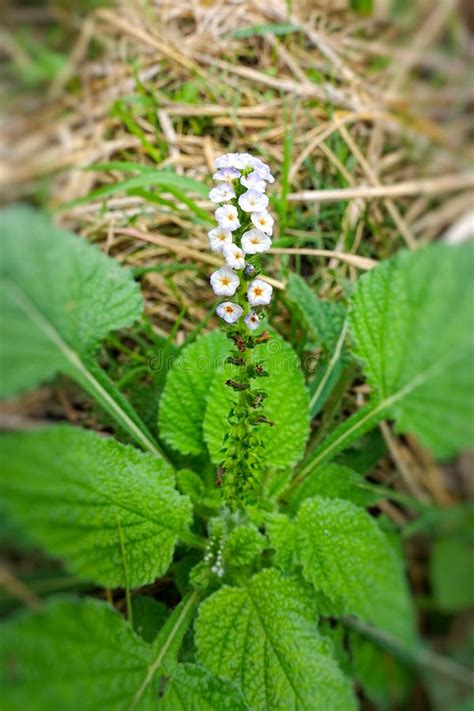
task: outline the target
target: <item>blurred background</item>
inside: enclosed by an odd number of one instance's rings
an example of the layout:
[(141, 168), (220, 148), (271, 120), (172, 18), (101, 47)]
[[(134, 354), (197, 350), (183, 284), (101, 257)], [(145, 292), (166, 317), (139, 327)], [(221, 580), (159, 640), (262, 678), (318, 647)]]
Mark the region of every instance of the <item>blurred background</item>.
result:
[[(214, 324), (208, 276), (217, 259), (208, 251), (206, 231), (213, 225), (207, 194), (214, 157), (229, 150), (251, 151), (268, 162), (277, 178), (271, 202), (278, 224), (268, 271), (280, 284), (271, 319), (303, 356), (313, 350), (297, 329), (283, 287), (290, 266), (324, 299), (344, 299), (358, 275), (402, 249), (413, 249), (439, 239), (455, 245), (474, 236), (473, 110), (474, 6), (470, 0), (293, 0), (139, 0), (58, 2), (4, 2), (0, 37), (1, 77), (0, 198), (3, 205), (24, 200), (50, 211), (56, 221), (88, 239), (132, 269), (141, 280), (147, 317), (141, 327), (125, 337), (110, 336), (100, 355), (104, 366), (126, 395), (148, 413), (148, 425), (155, 428), (155, 393), (163, 384), (165, 370), (152, 362), (158, 345), (166, 355), (193, 334)], [(395, 438), (386, 426), (372, 440), (374, 480), (439, 507), (439, 513), (412, 520), (403, 507), (385, 501), (382, 514), (403, 529), (411, 582), (420, 612), (420, 629), (431, 648), (465, 664), (472, 658), (474, 574), (469, 546), (472, 541), (473, 458), (468, 454), (441, 467), (411, 437)], [(1, 527), (0, 614), (5, 614), (50, 592), (77, 588), (77, 583), (4, 523)], [(70, 381), (61, 380), (1, 406), (1, 428), (26, 428), (41, 421), (64, 420), (100, 430), (111, 424)], [(398, 678), (389, 700), (371, 659), (358, 670), (370, 691), (363, 694), (364, 709), (472, 709), (455, 680), (446, 681), (433, 672), (425, 681)], [(344, 394), (341, 413), (350, 413), (367, 398), (367, 386), (354, 379)], [(325, 430), (334, 413), (324, 411), (314, 423)]]

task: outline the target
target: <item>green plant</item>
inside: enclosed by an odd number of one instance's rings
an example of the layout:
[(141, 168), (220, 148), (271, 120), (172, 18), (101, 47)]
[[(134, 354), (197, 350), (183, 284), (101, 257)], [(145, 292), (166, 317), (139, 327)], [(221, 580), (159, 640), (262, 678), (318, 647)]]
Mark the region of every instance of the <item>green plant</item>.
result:
[[(397, 431), (414, 433), (437, 457), (447, 458), (472, 444), (473, 341), (472, 306), (473, 247), (430, 246), (413, 253), (402, 252), (359, 279), (346, 307), (321, 301), (298, 276), (290, 277), (288, 296), (321, 351), (319, 370), (307, 385), (295, 351), (266, 322), (262, 307), (248, 308), (244, 270), (252, 281), (261, 269), (256, 257), (240, 254), (248, 215), (242, 208), (231, 211), (240, 224), (227, 260), (242, 260), (242, 281), (228, 312), (224, 303), (217, 310), (228, 326), (199, 336), (175, 358), (160, 397), (157, 440), (96, 359), (98, 346), (111, 331), (132, 326), (141, 316), (142, 299), (130, 272), (81, 239), (53, 226), (44, 215), (21, 206), (3, 211), (0, 291), (3, 320), (1, 395), (8, 397), (52, 380), (59, 371), (73, 378), (117, 423), (117, 438), (65, 425), (3, 435), (0, 444), (3, 462), (0, 489), (8, 520), (87, 586), (88, 595), (49, 595), (41, 609), (14, 615), (3, 624), (0, 642), (2, 709), (162, 709), (347, 710), (358, 707), (354, 681), (380, 706), (403, 703), (414, 667), (427, 667), (449, 676), (465, 690), (470, 686), (465, 669), (426, 650), (417, 635), (415, 605), (409, 589), (398, 532), (365, 509), (397, 493), (365, 480), (351, 448), (383, 419), (394, 420)], [(310, 423), (350, 369), (360, 365), (372, 393), (368, 403), (321, 438), (310, 438)], [(147, 587), (164, 575), (174, 593), (165, 599), (171, 610), (146, 596)], [(429, 517), (433, 509), (405, 496), (404, 503)], [(435, 580), (448, 552), (439, 547), (434, 557)], [(438, 589), (443, 604), (457, 606), (464, 601)], [(217, 229), (210, 234), (211, 243), (232, 241)], [(228, 176), (236, 199), (242, 193), (235, 173)], [(139, 174), (148, 185), (158, 173), (150, 170)], [(121, 615), (110, 603), (113, 597), (125, 604)], [(247, 157), (236, 171), (249, 175)]]

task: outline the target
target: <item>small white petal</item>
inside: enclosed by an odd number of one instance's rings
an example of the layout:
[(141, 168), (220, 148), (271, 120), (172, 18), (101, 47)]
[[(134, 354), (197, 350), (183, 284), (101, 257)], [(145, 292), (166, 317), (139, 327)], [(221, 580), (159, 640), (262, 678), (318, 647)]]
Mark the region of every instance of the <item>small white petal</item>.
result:
[(247, 293), (248, 302), (252, 306), (267, 305), (271, 302), (273, 288), (268, 283), (260, 279), (255, 279), (250, 284)]
[(226, 261), (227, 266), (234, 269), (239, 270), (243, 269), (245, 266), (245, 255), (242, 249), (238, 245), (234, 244), (229, 244), (224, 246), (223, 250), (223, 254)]
[(228, 167), (231, 167), (231, 159), (233, 154), (229, 153), (220, 156), (215, 159), (214, 164), (215, 169), (217, 170)]
[(214, 180), (220, 181), (231, 182), (235, 179), (240, 178), (240, 172), (236, 169), (230, 166), (221, 169), (216, 172), (212, 176)]
[(243, 175), (240, 180), (241, 184), (248, 188), (250, 190), (255, 190), (260, 193), (264, 193), (266, 189), (266, 184), (264, 179), (260, 177), (257, 171), (254, 171), (247, 175)]
[(251, 220), (255, 227), (270, 236), (272, 235), (273, 230), (274, 220), (272, 216), (266, 211), (262, 212), (255, 212), (251, 214)]
[(254, 170), (259, 174), (260, 178), (268, 182), (272, 183), (274, 182), (274, 178), (272, 174), (268, 165), (256, 157), (254, 160)]
[(232, 243), (232, 231), (224, 229), (220, 226), (214, 228), (208, 232), (209, 243), (211, 251), (222, 253), (224, 246)]
[(251, 189), (246, 192), (239, 197), (238, 204), (244, 212), (260, 212), (265, 211), (269, 203), (269, 200), (267, 196)]
[(235, 192), (233, 188), (228, 184), (224, 182), (216, 187), (211, 189), (209, 195), (210, 200), (216, 203), (220, 203), (229, 201), (235, 198)]
[(211, 285), (215, 294), (221, 296), (230, 296), (234, 295), (240, 283), (239, 278), (230, 267), (225, 266), (217, 270), (211, 275), (210, 280)]
[(258, 315), (254, 312), (252, 311), (245, 317), (244, 321), (248, 328), (252, 331), (256, 330), (260, 325), (260, 319)]
[(239, 170), (243, 170), (247, 169), (252, 166), (252, 161), (253, 159), (251, 155), (247, 153), (232, 153), (231, 164), (232, 166)]
[(217, 307), (216, 312), (218, 316), (228, 323), (234, 323), (242, 316), (243, 310), (241, 306), (227, 301), (222, 303)]
[(252, 229), (245, 232), (242, 236), (241, 244), (243, 251), (247, 254), (252, 254), (261, 253), (267, 251), (270, 249), (272, 242), (269, 236), (259, 229)]
[(232, 205), (225, 205), (220, 207), (216, 209), (215, 215), (216, 219), (221, 227), (228, 230), (232, 231), (238, 229), (240, 226), (240, 222), (238, 218), (238, 212), (236, 207)]

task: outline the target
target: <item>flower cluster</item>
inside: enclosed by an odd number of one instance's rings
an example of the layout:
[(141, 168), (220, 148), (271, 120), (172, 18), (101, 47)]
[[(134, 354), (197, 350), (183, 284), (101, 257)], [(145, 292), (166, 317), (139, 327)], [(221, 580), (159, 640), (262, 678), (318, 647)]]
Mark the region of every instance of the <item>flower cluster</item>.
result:
[[(211, 251), (222, 253), (226, 264), (211, 275), (210, 282), (215, 294), (219, 296), (236, 298), (224, 301), (216, 308), (217, 315), (229, 324), (235, 324), (244, 316), (244, 323), (251, 332), (260, 326), (262, 308), (270, 303), (272, 295), (272, 285), (258, 277), (259, 267), (255, 256), (266, 251), (271, 247), (274, 220), (267, 210), (269, 200), (265, 193), (267, 183), (273, 183), (274, 179), (267, 164), (247, 153), (228, 153), (217, 158), (215, 162), (216, 171), (212, 177), (219, 184), (210, 191), (209, 198), (218, 205), (215, 214), (218, 225), (208, 233)], [(241, 285), (241, 279), (236, 272), (241, 272), (245, 285)]]

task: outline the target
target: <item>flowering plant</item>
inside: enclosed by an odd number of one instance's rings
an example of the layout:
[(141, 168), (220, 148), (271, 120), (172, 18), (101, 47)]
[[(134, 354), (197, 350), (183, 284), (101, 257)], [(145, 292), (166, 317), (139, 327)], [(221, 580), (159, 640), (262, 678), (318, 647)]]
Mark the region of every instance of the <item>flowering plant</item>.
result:
[[(402, 706), (414, 668), (421, 663), (463, 680), (463, 669), (419, 648), (414, 607), (396, 529), (382, 514), (381, 500), (393, 498), (409, 516), (422, 515), (404, 528), (404, 534), (442, 519), (439, 508), (367, 479), (380, 453), (380, 441), (370, 432), (384, 419), (393, 419), (400, 431), (414, 433), (435, 457), (447, 458), (466, 447), (471, 440), (473, 248), (438, 245), (398, 254), (359, 279), (347, 305), (321, 300), (299, 274), (288, 273), (286, 296), (308, 352), (317, 350), (317, 368), (310, 368), (263, 317), (273, 291), (258, 259), (271, 245), (273, 222), (264, 188), (274, 179), (265, 163), (246, 154), (227, 154), (217, 160), (211, 199), (216, 202), (217, 226), (208, 233), (211, 249), (222, 255), (223, 265), (210, 276), (222, 329), (211, 330), (180, 349), (169, 372), (147, 372), (143, 383), (131, 372), (119, 381), (94, 355), (103, 341), (112, 354), (118, 340), (108, 341), (109, 332), (127, 327), (126, 340), (142, 314), (143, 300), (132, 274), (89, 243), (51, 224), (44, 214), (22, 207), (3, 210), (1, 222), (2, 254), (0, 289), (3, 322), (1, 395), (8, 398), (62, 374), (74, 379), (101, 408), (87, 421), (101, 424), (101, 432), (65, 423), (1, 435), (0, 493), (8, 524), (1, 532), (31, 561), (33, 544), (48, 554), (45, 564), (55, 580), (16, 580), (6, 569), (1, 574), (6, 587), (30, 609), (7, 619), (0, 633), (0, 679), (3, 708), (43, 710), (244, 711), (354, 711), (361, 689), (384, 708), (388, 695)], [(357, 409), (352, 394), (365, 376), (366, 403)], [(153, 340), (154, 351), (164, 355), (170, 343)], [(445, 590), (433, 604), (454, 604)], [(347, 406), (334, 407), (346, 394), (352, 414), (346, 418)], [(150, 417), (149, 399), (160, 408), (158, 418)], [(136, 356), (144, 360), (140, 329)], [(70, 594), (80, 580), (80, 596)], [(148, 398), (137, 398), (139, 386)]]
[(219, 482), (223, 484), (226, 502), (236, 507), (254, 491), (258, 484), (262, 469), (257, 451), (263, 444), (256, 429), (263, 424), (274, 424), (258, 411), (267, 395), (264, 390), (253, 387), (253, 380), (269, 375), (264, 366), (252, 357), (256, 343), (268, 341), (268, 333), (256, 334), (261, 326), (265, 310), (272, 298), (272, 286), (261, 275), (260, 255), (271, 247), (274, 221), (267, 209), (269, 200), (266, 194), (267, 183), (274, 183), (274, 178), (267, 164), (247, 153), (228, 153), (216, 159), (213, 177), (219, 184), (210, 191), (209, 198), (220, 205), (215, 212), (218, 225), (208, 233), (210, 249), (223, 255), (226, 264), (211, 275), (210, 282), (215, 294), (221, 297), (232, 297), (233, 301), (226, 300), (217, 306), (216, 313), (227, 324), (226, 331), (235, 348), (227, 360), (240, 368), (237, 379), (228, 379), (225, 384), (239, 393), (238, 402), (231, 407), (228, 417), (229, 429), (218, 474)]

